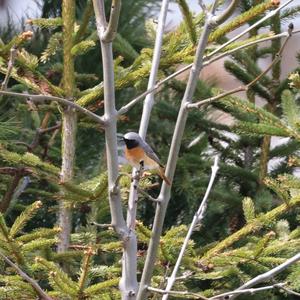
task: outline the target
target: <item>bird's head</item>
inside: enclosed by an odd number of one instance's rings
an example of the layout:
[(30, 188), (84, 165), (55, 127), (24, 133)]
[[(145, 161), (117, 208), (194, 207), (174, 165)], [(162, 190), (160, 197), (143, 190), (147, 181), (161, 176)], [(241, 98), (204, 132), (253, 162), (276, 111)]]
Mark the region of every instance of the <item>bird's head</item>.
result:
[(127, 148), (130, 149), (134, 148), (139, 146), (142, 140), (140, 136), (137, 133), (133, 132), (127, 132), (123, 137), (123, 139), (125, 143)]

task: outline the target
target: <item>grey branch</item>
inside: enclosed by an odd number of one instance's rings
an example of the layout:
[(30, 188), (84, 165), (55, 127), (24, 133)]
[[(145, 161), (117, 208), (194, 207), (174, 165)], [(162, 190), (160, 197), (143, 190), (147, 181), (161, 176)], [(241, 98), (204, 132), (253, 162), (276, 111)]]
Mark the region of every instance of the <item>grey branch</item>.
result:
[(280, 289), (284, 290), (286, 293), (300, 297), (300, 293), (294, 291), (284, 286), (281, 286)]
[(119, 0), (113, 0), (112, 3), (117, 7), (112, 7), (110, 22), (108, 26), (108, 30), (105, 29), (106, 24), (103, 0), (93, 0), (94, 9), (96, 18), (97, 27), (97, 31), (101, 46), (101, 51), (103, 67), (104, 97), (104, 105), (105, 115), (107, 122), (105, 129), (106, 152), (107, 160), (108, 180), (109, 200), (112, 226), (119, 235), (123, 242), (122, 270), (122, 274), (119, 286), (123, 300), (134, 299), (138, 288), (137, 277), (136, 279), (137, 261), (136, 255), (137, 251), (137, 242), (135, 232), (129, 229), (124, 219), (120, 191), (114, 188), (119, 176), (118, 163), (117, 140), (117, 112), (115, 106), (115, 90), (114, 69), (112, 45), (112, 41), (117, 27), (121, 4)]
[(14, 269), (15, 269), (20, 276), (31, 285), (33, 289), (34, 289), (41, 299), (48, 300), (53, 300), (50, 296), (46, 294), (36, 281), (29, 276), (23, 271), (7, 257), (1, 252), (0, 251), (0, 255), (4, 260), (4, 261)]
[(190, 296), (196, 299), (205, 300), (209, 299), (197, 293), (195, 293), (187, 291), (167, 291), (165, 290), (152, 287), (147, 287), (148, 291), (150, 291), (154, 293), (158, 293), (164, 295), (164, 296), (166, 295), (183, 296)]
[(246, 91), (260, 80), (264, 75), (268, 73), (268, 72), (281, 58), (282, 53), (286, 47), (287, 43), (290, 38), (292, 34), (292, 29), (288, 31), (288, 34), (280, 49), (276, 55), (274, 59), (266, 69), (249, 83), (247, 85), (238, 87), (229, 91), (220, 94), (194, 103), (187, 103), (186, 106), (189, 109), (195, 108), (199, 108), (205, 104), (209, 104), (215, 101), (230, 95), (237, 93), (237, 92)]
[[(176, 123), (168, 159), (166, 170), (166, 175), (170, 180), (172, 182), (174, 175), (178, 157), (181, 142), (186, 124), (188, 112), (185, 108), (186, 103), (191, 102), (196, 86), (197, 81), (201, 70), (203, 66), (203, 56), (208, 40), (209, 35), (213, 28), (212, 17), (214, 14), (215, 5), (213, 5), (211, 12), (207, 16), (205, 23), (197, 48), (193, 66), (191, 69), (189, 78)], [(164, 181), (158, 198), (161, 202), (156, 209), (151, 238), (145, 263), (137, 299), (140, 300), (145, 300), (147, 293), (147, 287), (150, 283), (154, 267), (160, 238), (162, 231), (163, 224), (169, 199), (171, 194), (171, 186), (166, 185)]]
[(104, 1), (102, 0), (93, 0), (94, 9), (95, 13), (97, 29), (99, 39), (106, 43), (109, 43), (113, 41), (115, 37), (117, 32), (118, 22), (120, 14), (121, 8), (121, 0), (112, 0), (110, 15), (109, 22), (107, 23), (105, 16), (105, 12)]
[(213, 20), (217, 25), (222, 23), (229, 18), (234, 11), (236, 7), (239, 2), (240, 1), (231, 1), (230, 5), (219, 15), (213, 18)]
[(213, 297), (209, 298), (209, 300), (213, 300), (230, 299), (228, 298), (232, 299), (230, 296), (236, 295), (234, 296), (236, 297), (242, 294), (251, 294), (251, 295), (256, 293), (259, 292), (272, 289), (277, 289), (279, 288), (284, 289), (284, 285), (286, 285), (286, 283), (278, 283), (273, 285), (256, 288), (245, 289), (241, 290), (237, 290), (229, 292), (224, 293)]
[[(206, 192), (200, 205), (197, 211), (194, 216), (191, 224), (188, 231), (183, 244), (175, 265), (171, 275), (168, 279), (167, 284), (165, 291), (168, 292), (172, 289), (173, 285), (176, 280), (176, 276), (180, 266), (182, 260), (189, 241), (194, 230), (197, 225), (203, 220), (204, 216), (207, 206), (208, 197), (210, 193), (212, 187), (218, 170), (219, 169), (218, 164), (218, 156), (216, 156), (214, 161), (214, 165), (212, 167), (212, 171), (209, 183)], [(168, 298), (169, 293), (167, 293), (163, 296), (162, 300), (167, 300)]]
[(137, 189), (139, 193), (146, 197), (148, 199), (153, 202), (159, 203), (160, 201), (160, 200), (155, 198), (150, 195), (145, 191), (142, 189), (138, 187)]
[(84, 114), (101, 125), (105, 127), (106, 122), (103, 117), (101, 117), (97, 115), (85, 108), (79, 105), (72, 101), (63, 98), (47, 95), (41, 95), (43, 94), (37, 95), (24, 93), (20, 93), (4, 91), (0, 90), (0, 94), (10, 96), (14, 96), (29, 99), (34, 102), (38, 102), (55, 101), (63, 105), (73, 108), (79, 112)]
[[(278, 266), (264, 273), (259, 275), (247, 282), (243, 285), (234, 291), (239, 291), (247, 289), (260, 283), (269, 280), (279, 273), (283, 271), (291, 265), (295, 263), (300, 260), (300, 251), (298, 254), (294, 255), (294, 256)], [(229, 298), (231, 299), (235, 299), (238, 295), (233, 295)]]
[[(126, 114), (130, 109), (145, 98), (148, 94), (153, 93), (157, 93), (159, 90), (159, 88), (172, 79), (185, 72), (191, 68), (193, 64), (189, 64), (173, 73), (168, 76), (162, 80), (157, 82), (152, 88), (148, 89), (144, 92), (133, 99), (125, 105), (118, 110), (118, 115)], [(203, 57), (204, 61), (203, 66), (207, 66), (216, 61), (232, 54), (238, 51), (251, 46), (268, 41), (278, 39), (283, 37), (287, 37), (290, 33), (287, 31), (272, 36), (263, 38), (256, 40), (250, 42), (242, 45), (234, 49), (226, 51), (214, 57), (211, 53)], [(300, 32), (300, 30), (295, 30), (292, 34), (296, 34)], [(214, 54), (222, 50), (221, 47), (217, 48), (219, 51), (212, 53)], [(212, 57), (211, 59), (208, 58)]]
[(112, 0), (110, 16), (109, 22), (107, 27), (105, 31), (102, 36), (102, 40), (105, 42), (111, 42), (115, 38), (117, 31), (118, 23), (121, 7), (121, 0)]

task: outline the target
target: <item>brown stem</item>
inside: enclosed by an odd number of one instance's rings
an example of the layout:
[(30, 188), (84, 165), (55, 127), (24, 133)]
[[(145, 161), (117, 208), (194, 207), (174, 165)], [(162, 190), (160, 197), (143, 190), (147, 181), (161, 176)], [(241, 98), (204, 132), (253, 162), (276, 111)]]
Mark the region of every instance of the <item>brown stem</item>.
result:
[(13, 196), (14, 192), (23, 176), (27, 175), (31, 173), (31, 171), (25, 168), (19, 168), (21, 169), (6, 167), (0, 169), (0, 173), (3, 174), (13, 175), (14, 177), (9, 186), (6, 192), (3, 197), (2, 201), (0, 203), (0, 211), (1, 213), (5, 213), (9, 206)]
[(14, 269), (15, 269), (20, 276), (32, 286), (32, 287), (36, 292), (40, 299), (47, 300), (53, 300), (50, 296), (46, 294), (36, 281), (30, 277), (15, 264), (7, 257), (2, 253), (0, 251), (0, 255), (4, 260), (4, 261)]
[[(73, 45), (73, 36), (75, 17), (75, 0), (63, 0), (62, 14), (63, 18), (63, 65), (64, 69), (63, 76), (63, 84), (66, 96), (72, 99), (75, 88), (74, 65), (74, 61), (71, 52)], [(62, 135), (62, 155), (61, 178), (61, 182), (67, 182), (72, 180), (73, 176), (75, 161), (75, 144), (77, 121), (77, 116), (75, 111), (70, 106), (63, 112)], [(66, 204), (64, 200), (59, 203), (59, 224), (61, 231), (59, 237), (59, 241), (57, 249), (58, 253), (62, 253), (68, 250), (72, 225), (72, 211)]]

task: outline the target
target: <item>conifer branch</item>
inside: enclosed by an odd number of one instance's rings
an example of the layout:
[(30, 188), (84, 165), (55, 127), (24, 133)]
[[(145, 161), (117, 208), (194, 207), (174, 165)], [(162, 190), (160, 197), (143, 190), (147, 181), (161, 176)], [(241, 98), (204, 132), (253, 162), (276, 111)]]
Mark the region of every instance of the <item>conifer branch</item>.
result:
[(93, 5), (92, 0), (88, 0), (85, 8), (80, 26), (78, 30), (74, 39), (74, 44), (76, 44), (80, 42), (82, 38), (85, 33), (89, 23), (89, 21), (93, 15)]
[[(178, 271), (185, 252), (192, 234), (196, 226), (202, 222), (207, 206), (208, 197), (210, 193), (212, 187), (218, 170), (219, 169), (218, 162), (218, 156), (216, 156), (214, 161), (214, 165), (212, 167), (212, 171), (209, 183), (206, 191), (202, 201), (198, 209), (193, 218), (193, 219), (186, 236), (175, 265), (171, 275), (168, 279), (167, 284), (165, 291), (168, 292), (172, 289), (173, 285), (176, 280), (176, 276)], [(169, 294), (167, 293), (163, 296), (162, 300), (167, 300)]]
[(103, 117), (101, 117), (97, 115), (85, 108), (79, 105), (72, 101), (63, 98), (47, 95), (41, 95), (43, 94), (37, 95), (25, 93), (20, 93), (4, 91), (0, 90), (0, 95), (14, 96), (29, 99), (34, 102), (39, 102), (54, 101), (66, 106), (74, 109), (83, 114), (87, 116), (98, 123), (103, 126), (105, 126), (106, 122)]
[(29, 283), (36, 292), (39, 297), (44, 300), (53, 300), (50, 296), (46, 294), (36, 281), (29, 276), (23, 271), (7, 257), (1, 252), (0, 251), (0, 255), (6, 263), (16, 270), (19, 275), (27, 282)]
[(90, 266), (92, 256), (95, 254), (92, 248), (93, 247), (88, 247), (84, 252), (85, 256), (84, 254), (81, 270), (82, 270), (81, 273), (78, 283), (79, 289), (78, 288), (78, 293), (79, 297), (82, 296), (85, 286), (88, 277), (88, 273)]
[(201, 259), (204, 262), (208, 262), (211, 258), (215, 256), (222, 251), (228, 248), (236, 242), (240, 240), (248, 235), (256, 232), (260, 230), (264, 226), (269, 224), (275, 220), (280, 216), (295, 207), (299, 206), (300, 202), (300, 197), (294, 197), (289, 201), (288, 205), (285, 203), (281, 205), (262, 215), (258, 216), (249, 223), (239, 230), (229, 236), (222, 241), (221, 241), (214, 247), (207, 252)]
[(10, 57), (8, 62), (7, 71), (4, 80), (1, 85), (1, 90), (6, 90), (12, 70), (14, 65), (17, 54), (17, 48), (18, 47), (14, 46), (10, 49)]
[(197, 293), (195, 293), (187, 291), (167, 291), (162, 289), (151, 287), (146, 288), (151, 292), (160, 294), (165, 295), (183, 296), (188, 296), (193, 297), (192, 299), (208, 300), (209, 299)]
[[(74, 92), (76, 86), (75, 82), (74, 59), (73, 55), (70, 53), (74, 44), (73, 35), (75, 20), (75, 0), (62, 0), (62, 7), (63, 33), (63, 74), (62, 81), (65, 94), (68, 98), (73, 98)], [(77, 121), (77, 112), (73, 110), (69, 106), (62, 112), (62, 131), (61, 154), (62, 160), (61, 164), (60, 181), (63, 182), (68, 182), (72, 180), (74, 176), (76, 139)], [(58, 223), (61, 230), (57, 247), (57, 253), (63, 253), (68, 250), (70, 242), (70, 237), (72, 230), (72, 209), (66, 205), (66, 201), (60, 201), (59, 204), (58, 219)], [(63, 264), (64, 269), (67, 270), (67, 265)], [(64, 195), (65, 191), (62, 191), (62, 195)]]
[(253, 288), (240, 290), (239, 291), (237, 290), (225, 293), (211, 297), (209, 300), (218, 300), (233, 299), (233, 296), (237, 297), (238, 296), (242, 294), (250, 294), (252, 295), (258, 292), (274, 289), (278, 289), (279, 288), (283, 289), (285, 284), (287, 283), (278, 283), (268, 286), (261, 287), (257, 288)]
[[(239, 291), (247, 289), (262, 282), (269, 280), (279, 273), (283, 271), (291, 265), (299, 261), (300, 259), (300, 252), (299, 252), (291, 258), (287, 260), (283, 263), (276, 267), (264, 273), (259, 275), (247, 282), (237, 289), (234, 291)], [(228, 299), (234, 299), (238, 296), (237, 295), (233, 295)]]

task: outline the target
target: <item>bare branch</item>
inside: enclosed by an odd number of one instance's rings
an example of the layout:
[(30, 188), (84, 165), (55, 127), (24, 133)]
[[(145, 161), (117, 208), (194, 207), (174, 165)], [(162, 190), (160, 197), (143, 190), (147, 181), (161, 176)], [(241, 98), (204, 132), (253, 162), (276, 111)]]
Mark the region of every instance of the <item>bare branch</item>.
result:
[[(201, 36), (198, 44), (192, 69), (191, 69), (189, 78), (176, 123), (168, 159), (165, 175), (172, 183), (174, 175), (178, 157), (180, 146), (184, 131), (188, 113), (185, 107), (186, 103), (191, 102), (196, 86), (197, 81), (201, 70), (203, 66), (203, 56), (208, 40), (209, 35), (213, 28), (212, 16), (214, 15), (214, 9), (215, 5), (213, 4), (211, 12), (207, 16)], [(154, 266), (160, 238), (162, 231), (163, 223), (171, 191), (171, 184), (170, 186), (163, 182), (159, 197), (157, 198), (162, 202), (157, 205), (153, 227), (147, 255), (141, 280), (139, 292), (137, 298), (138, 300), (142, 300), (146, 298), (147, 290), (147, 286), (149, 286)]]
[(274, 10), (272, 10), (263, 17), (253, 24), (237, 35), (235, 36), (227, 42), (223, 44), (219, 47), (210, 53), (210, 56), (212, 56), (219, 52), (233, 42), (237, 40), (241, 37), (255, 28), (259, 25), (275, 15), (282, 9), (288, 5), (289, 3), (293, 2), (293, 0), (289, 0), (279, 6)]
[[(157, 93), (160, 87), (167, 82), (188, 70), (192, 67), (193, 64), (190, 64), (180, 69), (168, 76), (164, 79), (158, 82), (151, 88), (147, 90), (129, 102), (117, 111), (119, 116), (125, 113), (129, 110), (136, 104), (144, 99), (144, 97), (153, 92)], [(269, 37), (256, 40), (240, 46), (232, 50), (222, 53), (218, 56), (210, 59), (210, 60), (204, 62), (202, 66), (206, 66), (226, 56), (230, 55), (239, 50), (264, 42), (280, 38), (289, 35), (288, 31)], [(205, 61), (219, 52), (224, 48), (236, 40), (236, 36), (230, 40), (226, 44), (222, 45), (204, 57)], [(239, 38), (247, 33), (252, 29), (259, 25), (261, 22), (259, 21), (254, 24), (250, 27), (243, 31), (239, 36)], [(283, 8), (293, 0), (290, 0), (277, 8), (276, 12)], [(265, 20), (272, 17), (274, 15), (273, 10), (263, 18), (267, 18)], [(299, 33), (300, 30), (297, 30), (292, 33), (294, 34)]]
[[(168, 292), (172, 289), (173, 285), (176, 280), (176, 276), (180, 266), (182, 260), (189, 241), (194, 230), (196, 226), (197, 225), (201, 222), (204, 217), (205, 212), (207, 207), (207, 201), (218, 170), (219, 169), (218, 162), (218, 156), (216, 156), (214, 161), (214, 165), (212, 167), (212, 171), (209, 183), (206, 192), (202, 201), (197, 211), (194, 216), (191, 224), (188, 231), (183, 244), (181, 248), (180, 253), (178, 257), (172, 273), (170, 277), (168, 278), (167, 285), (165, 289), (166, 292)], [(163, 296), (162, 300), (167, 300), (169, 294), (167, 293)]]
[(109, 43), (113, 41), (116, 35), (120, 13), (121, 7), (121, 0), (112, 0), (110, 15), (109, 22), (107, 23), (105, 16), (105, 12), (104, 1), (102, 0), (93, 0), (94, 10), (95, 12), (97, 29), (99, 37), (100, 40), (106, 43)]
[(187, 103), (186, 106), (189, 109), (194, 108), (198, 108), (206, 104), (208, 104), (225, 97), (242, 91), (246, 91), (252, 86), (258, 82), (264, 75), (268, 73), (268, 72), (281, 58), (282, 53), (287, 44), (288, 41), (291, 36), (292, 32), (292, 29), (289, 29), (288, 34), (285, 40), (280, 49), (276, 55), (274, 59), (266, 69), (249, 83), (247, 85), (236, 88), (226, 92), (220, 94), (210, 98), (193, 103)]
[(300, 297), (300, 293), (298, 293), (284, 286), (281, 286), (280, 289), (281, 289), (288, 293), (289, 294), (294, 295)]
[(10, 50), (10, 56), (9, 60), (6, 74), (4, 80), (1, 85), (1, 90), (6, 90), (12, 70), (14, 65), (15, 59), (17, 55), (17, 49), (14, 45)]
[[(262, 282), (264, 282), (272, 278), (279, 273), (283, 271), (291, 265), (295, 263), (300, 260), (300, 251), (298, 254), (294, 255), (294, 256), (278, 266), (264, 273), (259, 275), (247, 282), (243, 285), (234, 291), (239, 291), (247, 289)], [(231, 299), (235, 299), (238, 295), (233, 295), (229, 298)]]
[(147, 192), (142, 189), (138, 187), (137, 189), (140, 194), (141, 194), (150, 200), (150, 201), (158, 203), (156, 202), (160, 202), (161, 201), (157, 199), (148, 194)]
[[(115, 91), (114, 68), (112, 45), (112, 41), (114, 37), (117, 26), (120, 10), (120, 0), (113, 0), (113, 4), (117, 7), (112, 7), (110, 23), (107, 32), (105, 26), (106, 25), (104, 9), (104, 4), (102, 0), (93, 0), (95, 14), (97, 25), (97, 31), (101, 46), (101, 50), (103, 69), (104, 95), (104, 108), (107, 121), (105, 132), (108, 179), (109, 200), (112, 226), (119, 235), (123, 242), (122, 270), (122, 274), (119, 286), (123, 300), (132, 299), (135, 297), (138, 287), (136, 275), (137, 269), (137, 243), (135, 231), (129, 229), (124, 219), (120, 191), (118, 188), (114, 189), (119, 176), (118, 163), (117, 140), (117, 112), (115, 106)], [(105, 37), (106, 32), (109, 35)]]
[(283, 286), (287, 284), (285, 283), (278, 283), (273, 285), (256, 288), (245, 289), (241, 290), (238, 291), (238, 290), (233, 291), (224, 293), (213, 297), (209, 298), (209, 300), (217, 300), (228, 299), (232, 299), (232, 297), (229, 297), (235, 295), (235, 297), (236, 297), (242, 294), (250, 294), (252, 295), (258, 292), (259, 292), (272, 289), (281, 288), (283, 289)]
[(111, 42), (115, 38), (117, 31), (118, 23), (121, 7), (121, 0), (112, 0), (110, 16), (109, 22), (107, 27), (105, 31), (102, 36), (102, 40), (105, 42)]
[(219, 15), (214, 18), (214, 22), (216, 22), (216, 24), (220, 24), (227, 20), (234, 11), (236, 7), (239, 2), (239, 0), (232, 0), (229, 6), (223, 11), (221, 15)]
[(91, 222), (90, 223), (90, 224), (98, 227), (101, 228), (107, 229), (112, 228), (112, 224), (101, 224), (93, 221)]
[(209, 299), (197, 293), (195, 293), (187, 291), (167, 291), (165, 290), (152, 287), (148, 287), (147, 289), (152, 292), (157, 293), (164, 295), (186, 296), (190, 296), (196, 299), (206, 300)]
[(24, 93), (20, 93), (4, 91), (0, 90), (0, 94), (4, 95), (13, 96), (24, 98), (28, 99), (29, 97), (32, 102), (38, 102), (55, 101), (61, 104), (72, 108), (78, 111), (79, 112), (84, 114), (101, 125), (104, 126), (106, 125), (106, 122), (104, 118), (97, 115), (87, 109), (83, 107), (82, 107), (74, 102), (70, 101), (66, 99), (48, 95), (44, 95), (40, 94), (41, 95), (36, 95)]
[(7, 257), (1, 252), (0, 251), (0, 255), (4, 260), (4, 261), (14, 269), (15, 269), (20, 276), (31, 285), (33, 289), (34, 289), (41, 299), (48, 300), (53, 300), (50, 296), (46, 294), (36, 281), (30, 277), (15, 264)]

